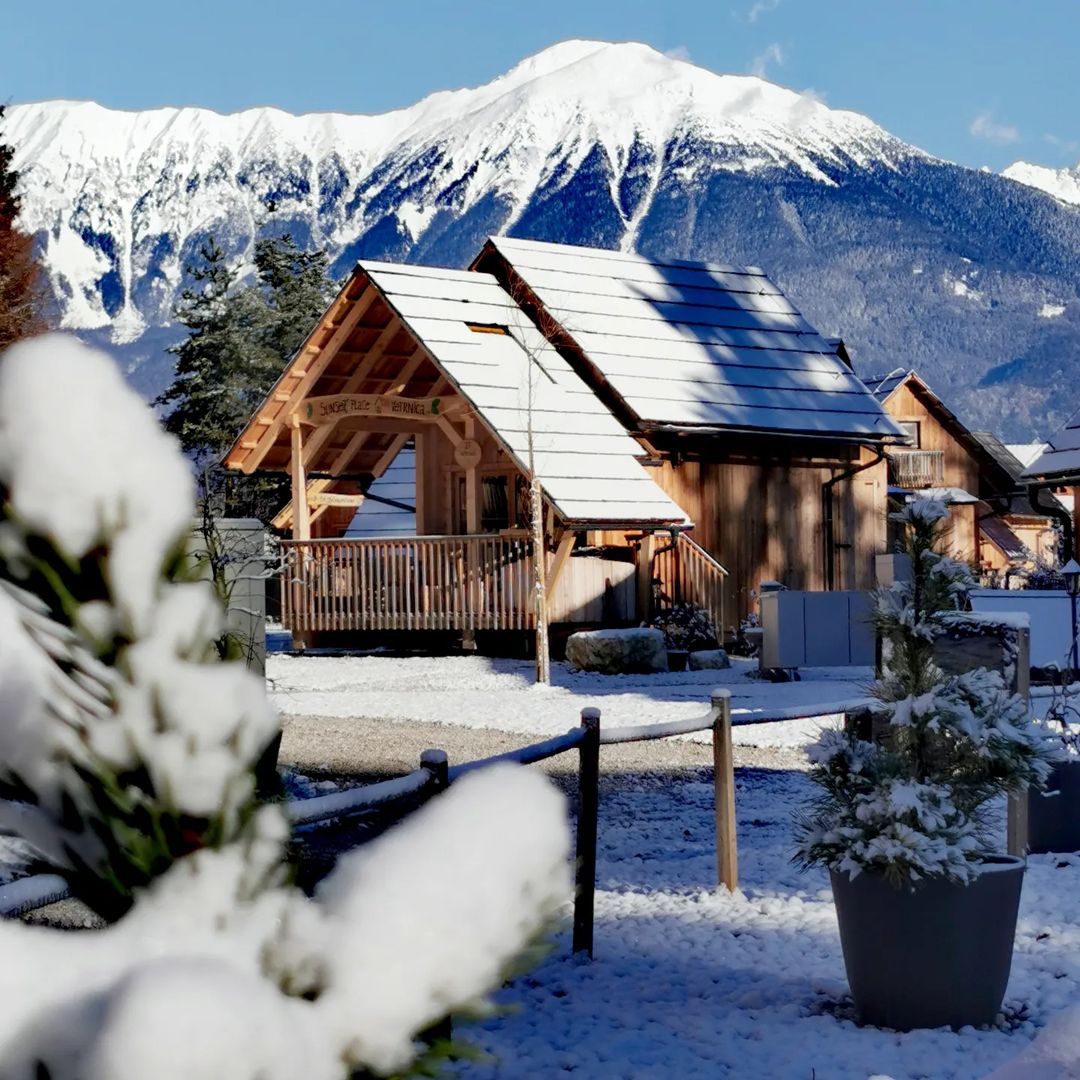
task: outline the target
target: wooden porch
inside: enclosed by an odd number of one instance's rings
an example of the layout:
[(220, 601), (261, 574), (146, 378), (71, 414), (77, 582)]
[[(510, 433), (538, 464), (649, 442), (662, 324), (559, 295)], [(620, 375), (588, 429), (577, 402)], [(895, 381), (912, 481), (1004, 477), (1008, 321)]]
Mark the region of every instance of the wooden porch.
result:
[(285, 542), (285, 565), (282, 582), (282, 623), (294, 631), (441, 630), (464, 632), (482, 630), (529, 630), (535, 626), (533, 547), (528, 539), (483, 535), (379, 539), (345, 539)]
[[(527, 536), (480, 535), (286, 541), (281, 591), (283, 624), (295, 632), (440, 630), (462, 632), (536, 629), (536, 603), (533, 544)], [(652, 609), (686, 601), (707, 609), (721, 635), (725, 629), (723, 600), (725, 569), (683, 532), (673, 538), (648, 536), (638, 547), (636, 561), (597, 557), (570, 557), (571, 534), (548, 556), (547, 607), (552, 623), (629, 624), (649, 617)]]

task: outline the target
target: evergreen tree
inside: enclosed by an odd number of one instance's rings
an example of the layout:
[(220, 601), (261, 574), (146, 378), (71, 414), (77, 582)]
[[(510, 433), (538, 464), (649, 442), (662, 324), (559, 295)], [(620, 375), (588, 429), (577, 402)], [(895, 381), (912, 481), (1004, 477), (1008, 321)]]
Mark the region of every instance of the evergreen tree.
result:
[[(13, 149), (0, 140), (0, 351), (16, 341), (45, 329), (41, 313), (43, 300), (40, 268), (34, 256), (32, 237), (20, 230), (16, 224), (20, 208), (20, 199), (16, 189), (19, 174), (12, 168)], [(4, 107), (0, 104), (0, 124), (3, 119)]]
[(175, 317), (190, 330), (187, 339), (170, 350), (177, 358), (175, 381), (155, 402), (169, 410), (164, 423), (201, 469), (204, 494), (213, 497), (224, 513), (268, 519), (279, 509), (286, 496), (287, 483), (279, 477), (213, 476), (215, 461), (230, 445), (323, 312), (331, 290), (324, 251), (303, 252), (289, 234), (256, 242), (254, 256), (256, 279), (251, 285), (237, 287), (241, 268), (228, 262), (220, 246), (211, 238), (200, 250), (201, 262), (186, 268), (193, 284), (183, 292)]
[(261, 240), (255, 246), (255, 262), (260, 286), (265, 293), (270, 313), (264, 343), (283, 366), (305, 339), (330, 300), (332, 287), (328, 273), (328, 259), (324, 250), (301, 251), (290, 234), (277, 238)]
[[(244, 383), (243, 332), (240, 305), (229, 298), (238, 277), (237, 269), (229, 265), (224, 252), (212, 237), (200, 248), (200, 262), (185, 267), (193, 283), (183, 290), (175, 315), (189, 330), (188, 338), (168, 351), (177, 357), (174, 381), (154, 402), (168, 409), (164, 422), (166, 429), (177, 436), (183, 449), (202, 466), (229, 446), (247, 414), (248, 397)], [(251, 312), (253, 322), (258, 312)]]

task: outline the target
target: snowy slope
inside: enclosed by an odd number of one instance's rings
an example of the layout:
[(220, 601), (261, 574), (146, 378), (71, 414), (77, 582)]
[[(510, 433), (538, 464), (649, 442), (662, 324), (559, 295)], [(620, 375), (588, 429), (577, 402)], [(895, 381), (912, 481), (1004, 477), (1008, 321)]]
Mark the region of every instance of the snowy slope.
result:
[(1070, 168), (1057, 169), (1019, 161), (1003, 169), (1003, 175), (1016, 181), (1043, 191), (1066, 203), (1080, 205), (1080, 164)]
[(67, 328), (86, 329), (110, 325), (115, 340), (130, 340), (147, 325), (167, 319), (193, 239), (215, 230), (243, 251), (272, 214), (337, 255), (374, 228), (396, 237), (403, 249), (421, 240), (441, 214), (461, 215), (490, 197), (506, 205), (504, 228), (513, 224), (538, 190), (557, 186), (600, 147), (617, 179), (642, 190), (621, 199), (627, 246), (648, 210), (666, 147), (696, 141), (728, 149), (724, 168), (752, 171), (775, 165), (793, 166), (816, 180), (829, 182), (819, 163), (880, 160), (906, 152), (903, 146), (862, 116), (828, 109), (816, 101), (751, 77), (718, 76), (645, 47), (576, 41), (558, 45), (526, 61), (485, 87), (434, 94), (411, 108), (379, 116), (291, 115), (267, 107), (226, 116), (195, 108), (129, 113), (108, 110), (93, 103), (53, 102), (12, 107), (5, 137), (17, 148), (16, 167), (25, 170), (26, 225), (44, 237), (45, 256)]
[(1027, 439), (1062, 422), (1080, 358), (1080, 211), (1012, 181), (939, 161), (894, 137), (866, 118), (752, 77), (715, 74), (640, 45), (574, 41), (548, 48), (483, 87), (436, 93), (412, 107), (378, 116), (305, 115), (263, 108), (226, 116), (193, 107), (124, 114), (89, 103), (51, 102), (11, 107), (3, 131), (24, 174), (26, 223), (41, 243), (62, 325), (118, 349), (133, 382), (150, 395), (170, 376), (164, 347), (179, 331), (168, 325), (187, 265), (211, 232), (231, 254), (244, 255), (258, 236), (289, 231), (304, 244), (325, 246), (339, 275), (361, 257), (464, 267), (488, 235), (498, 234), (764, 267), (821, 332), (844, 337), (862, 373), (915, 365), (964, 418), (1013, 439)]

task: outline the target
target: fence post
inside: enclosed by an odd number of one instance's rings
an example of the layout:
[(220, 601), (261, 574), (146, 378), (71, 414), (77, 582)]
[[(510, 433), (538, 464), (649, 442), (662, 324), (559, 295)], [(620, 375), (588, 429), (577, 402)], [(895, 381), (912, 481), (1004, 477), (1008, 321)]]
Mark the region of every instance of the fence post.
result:
[(448, 754), (442, 749), (428, 749), (421, 752), (420, 759), (420, 768), (431, 773), (432, 781), (426, 794), (425, 798), (430, 798), (447, 788), (449, 784), (448, 769)]
[(731, 725), (731, 694), (729, 689), (718, 689), (712, 694), (715, 816), (718, 884), (734, 891), (738, 886), (737, 839), (736, 826), (734, 770)]
[(577, 821), (575, 896), (572, 949), (574, 953), (585, 952), (592, 958), (597, 849), (600, 730), (600, 709), (588, 707), (581, 711), (581, 725), (585, 730), (585, 737), (579, 745), (579, 800)]

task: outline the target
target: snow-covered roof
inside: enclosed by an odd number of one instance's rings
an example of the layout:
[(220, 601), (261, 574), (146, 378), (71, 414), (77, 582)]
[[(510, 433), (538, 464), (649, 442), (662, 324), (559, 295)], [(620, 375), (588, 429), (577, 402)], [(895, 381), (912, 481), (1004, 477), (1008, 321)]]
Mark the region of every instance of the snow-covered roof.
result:
[(895, 390), (905, 383), (910, 376), (914, 375), (913, 371), (902, 368), (898, 368), (883, 376), (862, 376), (862, 381), (867, 388), (879, 401), (883, 402), (889, 398)]
[[(689, 518), (664, 492), (635, 458), (643, 450), (489, 274), (364, 261), (356, 269), (225, 456), (226, 465), (250, 473), (257, 469), (286, 471), (293, 467), (295, 445), (291, 432), (305, 408), (310, 419), (313, 401), (334, 397), (388, 408), (391, 398), (456, 409), (455, 418), (474, 418), (487, 428), (520, 471), (529, 474), (530, 429), (535, 471), (550, 502), (566, 524), (582, 527), (689, 525)], [(306, 476), (334, 497), (333, 485), (381, 476), (411, 436), (407, 419), (387, 413), (373, 423), (345, 414), (300, 437)], [(423, 413), (452, 437), (454, 421), (433, 411)]]
[(1043, 452), (1024, 469), (1023, 480), (1051, 480), (1074, 482), (1080, 482), (1080, 410), (1069, 419), (1066, 424), (1049, 439)]
[(1043, 442), (1035, 442), (1031, 443), (1012, 443), (1006, 444), (1007, 449), (1026, 467), (1032, 464), (1043, 452), (1046, 448), (1047, 444)]
[(908, 488), (891, 486), (887, 489), (889, 494), (906, 496), (910, 500), (917, 499), (931, 499), (950, 505), (969, 505), (976, 504), (981, 501), (978, 497), (958, 487)]
[(878, 441), (903, 434), (836, 352), (759, 268), (715, 265), (494, 236), (474, 265), (488, 269), (487, 256), (493, 250), (527, 287), (605, 385), (619, 398), (630, 419), (641, 429), (724, 429)]
[(636, 459), (642, 449), (489, 274), (364, 261), (357, 264), (478, 415), (501, 440), (522, 470), (528, 473), (530, 423), (532, 431), (534, 468), (548, 497), (567, 522), (687, 522), (687, 515), (665, 494)]

